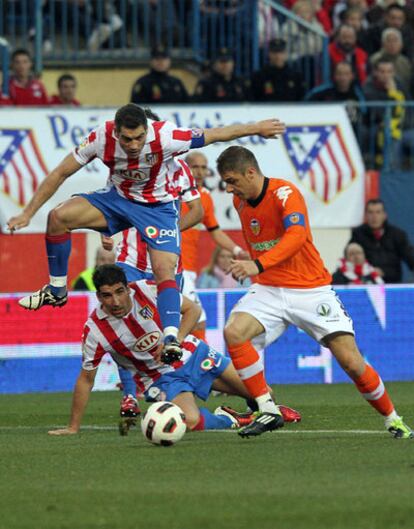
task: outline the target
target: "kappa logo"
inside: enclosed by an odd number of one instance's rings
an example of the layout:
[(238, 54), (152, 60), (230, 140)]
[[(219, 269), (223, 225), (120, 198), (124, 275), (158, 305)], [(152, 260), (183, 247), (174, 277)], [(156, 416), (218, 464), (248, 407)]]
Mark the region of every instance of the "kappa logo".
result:
[(250, 227), (253, 234), (257, 236), (260, 232), (260, 224), (258, 220), (256, 219), (252, 219), (250, 222)]
[(153, 239), (157, 238), (159, 234), (159, 230), (154, 226), (147, 226), (145, 229), (145, 233), (149, 238)]
[(153, 348), (159, 341), (161, 337), (161, 333), (158, 331), (154, 331), (149, 333), (148, 333), (141, 337), (137, 341), (133, 347), (134, 350), (138, 352), (145, 352)]
[(331, 312), (331, 308), (329, 304), (325, 303), (322, 303), (317, 306), (317, 314), (321, 316), (325, 317), (329, 316)]
[(145, 305), (139, 312), (139, 313), (144, 319), (148, 320), (153, 319), (154, 313), (150, 306), (149, 305)]
[(291, 188), (288, 186), (282, 186), (276, 190), (276, 195), (282, 203), (283, 207), (285, 207), (287, 199), (288, 199), (289, 195), (293, 192)]

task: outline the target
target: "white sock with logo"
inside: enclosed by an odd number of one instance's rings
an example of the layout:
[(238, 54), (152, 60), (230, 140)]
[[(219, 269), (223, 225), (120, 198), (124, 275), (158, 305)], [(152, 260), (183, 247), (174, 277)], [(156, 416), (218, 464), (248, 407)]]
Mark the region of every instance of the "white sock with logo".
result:
[(267, 412), (275, 414), (280, 414), (279, 408), (278, 407), (273, 400), (269, 392), (265, 394), (260, 396), (255, 399), (258, 405), (260, 413), (261, 412)]

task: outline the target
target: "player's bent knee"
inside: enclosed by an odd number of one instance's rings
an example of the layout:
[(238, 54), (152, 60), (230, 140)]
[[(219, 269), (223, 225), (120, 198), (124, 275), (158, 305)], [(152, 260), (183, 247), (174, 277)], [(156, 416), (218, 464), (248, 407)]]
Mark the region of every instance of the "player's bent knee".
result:
[(54, 209), (49, 212), (47, 222), (47, 229), (48, 233), (53, 233), (60, 232), (67, 229), (65, 222), (65, 218), (58, 209)]
[(248, 339), (245, 335), (244, 329), (240, 326), (234, 323), (231, 324), (227, 325), (224, 329), (224, 337), (227, 345), (234, 345), (242, 343)]

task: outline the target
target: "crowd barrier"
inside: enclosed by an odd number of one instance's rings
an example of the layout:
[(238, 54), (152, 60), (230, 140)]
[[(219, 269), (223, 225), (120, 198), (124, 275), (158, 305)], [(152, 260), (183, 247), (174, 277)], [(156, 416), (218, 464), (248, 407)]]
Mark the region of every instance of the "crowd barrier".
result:
[[(81, 365), (81, 352), (80, 339), (84, 322), (96, 303), (95, 294), (72, 293), (68, 305), (58, 310), (47, 307), (36, 313), (24, 311), (17, 304), (18, 294), (0, 294), (0, 393), (54, 392), (72, 390)], [(366, 360), (378, 369), (384, 381), (405, 381), (414, 380), (414, 310), (414, 285), (377, 286), (338, 288), (338, 292), (354, 322), (359, 347)], [(265, 350), (265, 369), (268, 382), (274, 384), (330, 383), (347, 382), (347, 378), (327, 349), (323, 348), (303, 332), (291, 327), (278, 341)], [(207, 335), (210, 345), (221, 351), (225, 350), (222, 335), (224, 323), (231, 309), (242, 294), (243, 290), (213, 290), (199, 292), (207, 314)], [(106, 355), (99, 369), (95, 386), (96, 390), (110, 390), (115, 388), (118, 381), (117, 371), (110, 357)]]

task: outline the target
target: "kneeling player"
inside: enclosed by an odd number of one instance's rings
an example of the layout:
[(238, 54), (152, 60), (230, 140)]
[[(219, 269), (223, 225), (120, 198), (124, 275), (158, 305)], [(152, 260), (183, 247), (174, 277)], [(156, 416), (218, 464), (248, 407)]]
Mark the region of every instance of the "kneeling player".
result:
[(53, 435), (77, 434), (93, 386), (97, 368), (104, 355), (109, 352), (117, 364), (133, 372), (138, 387), (146, 396), (148, 400), (169, 400), (180, 406), (186, 417), (188, 428), (192, 430), (215, 429), (224, 429), (248, 424), (252, 419), (250, 415), (240, 414), (228, 408), (218, 408), (214, 414), (204, 408), (199, 409), (195, 401), (195, 395), (206, 401), (212, 388), (244, 397), (249, 395), (233, 366), (230, 359), (209, 347), (203, 342), (188, 334), (199, 319), (199, 308), (185, 297), (182, 303), (182, 317), (179, 336), (183, 352), (182, 360), (168, 363), (170, 359), (164, 356), (164, 364), (159, 360), (162, 344), (162, 331), (160, 319), (156, 306), (156, 285), (144, 280), (128, 285), (124, 272), (115, 265), (104, 265), (96, 269), (93, 278), (100, 304), (91, 314), (85, 325), (83, 335), (83, 359), (82, 368), (75, 387), (70, 422), (67, 428), (49, 431)]

